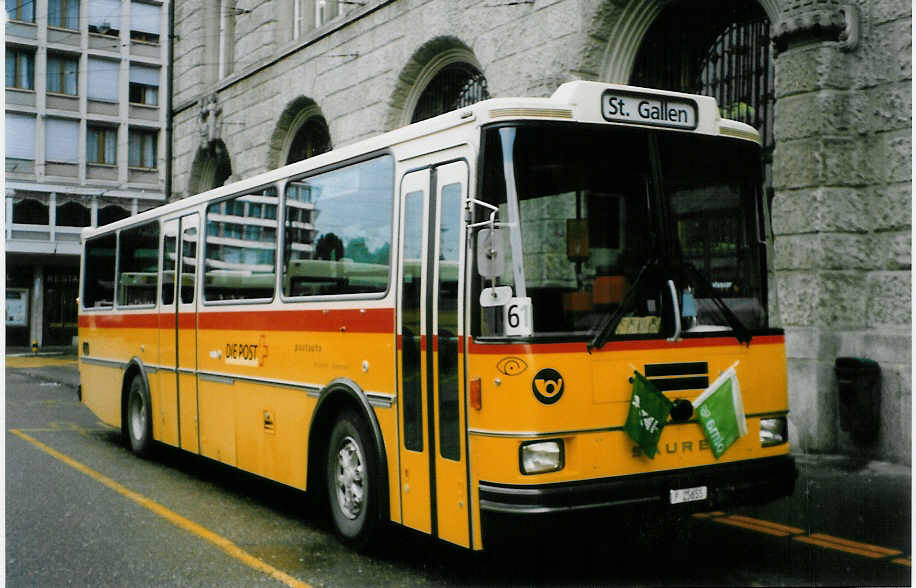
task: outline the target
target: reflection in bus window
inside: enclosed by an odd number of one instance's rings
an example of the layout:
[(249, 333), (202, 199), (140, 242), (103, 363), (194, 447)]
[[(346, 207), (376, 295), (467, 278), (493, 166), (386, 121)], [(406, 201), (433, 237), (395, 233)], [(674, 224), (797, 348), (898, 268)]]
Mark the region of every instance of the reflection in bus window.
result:
[(197, 227), (188, 227), (182, 231), (181, 258), (181, 265), (180, 274), (181, 278), (180, 295), (181, 302), (185, 304), (194, 303), (195, 282), (197, 263), (197, 236), (198, 232)]
[[(617, 128), (587, 129), (553, 125), (540, 128), (519, 128), (514, 150), (526, 293), (532, 299), (535, 336), (566, 336), (587, 334), (609, 310), (617, 307), (642, 266), (657, 252), (653, 248), (655, 230), (647, 198), (650, 176), (647, 139), (645, 132)], [(483, 197), (499, 208), (499, 219), (510, 219), (506, 198), (502, 148), (496, 129), (487, 131)], [(499, 335), (504, 330), (500, 308), (483, 308), (480, 313), (479, 331), (484, 336)], [(661, 326), (659, 305), (648, 299), (640, 310), (646, 333), (657, 333)], [(502, 232), (506, 262), (498, 284), (513, 284), (513, 253), (508, 230)], [(628, 145), (609, 158), (606, 145)]]
[(700, 325), (728, 324), (713, 304), (712, 297), (719, 297), (744, 325), (750, 328), (760, 328), (766, 324), (765, 276), (761, 268), (761, 249), (757, 239), (758, 229), (754, 224), (758, 217), (755, 207), (757, 184), (753, 181), (757, 173), (753, 160), (735, 156), (742, 150), (751, 151), (744, 143), (733, 144), (704, 137), (688, 138), (673, 135), (659, 142), (661, 162), (665, 170), (665, 189), (673, 219), (673, 232), (684, 261), (698, 268), (709, 281), (695, 289), (697, 311), (696, 322)]
[(403, 381), (404, 445), (407, 450), (423, 451), (421, 359), (421, 298), (423, 290), (422, 278), (423, 224), (423, 192), (415, 191), (407, 194), (404, 198), (404, 239), (402, 259), (402, 299), (401, 303), (402, 323), (402, 373)]
[[(757, 171), (752, 157), (744, 158), (757, 147), (750, 143), (696, 135), (638, 131), (624, 128), (578, 128), (568, 125), (518, 128), (511, 155), (514, 161), (526, 294), (532, 301), (535, 337), (580, 336), (595, 332), (604, 317), (620, 308), (633, 288), (635, 297), (613, 333), (620, 336), (665, 337), (673, 334), (675, 322), (665, 281), (655, 270), (646, 274), (638, 289), (634, 286), (643, 269), (662, 258), (678, 268), (676, 282), (695, 301), (696, 311), (682, 321), (696, 332), (712, 329), (730, 330), (731, 324), (713, 301), (718, 298), (749, 329), (766, 327), (761, 251), (756, 245), (755, 182)], [(483, 197), (499, 208), (499, 219), (509, 219), (500, 128), (486, 133)], [(483, 308), (477, 323), (481, 336), (498, 336), (504, 332), (500, 309)], [(498, 284), (514, 284), (512, 250), (505, 230), (506, 263)], [(608, 157), (606, 145), (625, 144), (628, 148)], [(685, 278), (690, 267), (699, 273)]]
[(112, 308), (114, 299), (114, 289), (116, 234), (110, 234), (102, 237), (90, 240), (85, 245), (84, 261), (85, 269), (82, 302), (84, 308)]
[(174, 227), (168, 227), (163, 239), (162, 274), (161, 299), (162, 305), (170, 305), (174, 303), (175, 287), (174, 283), (177, 252), (177, 238)]
[[(204, 297), (207, 301), (264, 299), (272, 299), (274, 292), (274, 285), (277, 229), (276, 210), (278, 199), (276, 189), (270, 185), (261, 190), (210, 205), (207, 209), (206, 230)], [(196, 263), (194, 254), (183, 255), (182, 272), (193, 272), (186, 263)], [(183, 243), (186, 249), (191, 245), (188, 239), (196, 241), (196, 229), (193, 236), (185, 233)], [(183, 279), (182, 302), (189, 302)]]
[(154, 305), (156, 302), (158, 287), (157, 283), (159, 235), (159, 225), (157, 221), (136, 227), (122, 230), (119, 238), (118, 273), (118, 304), (127, 306), (146, 305)]
[(285, 208), (284, 295), (292, 297), (301, 296), (369, 293), (385, 292), (388, 284), (391, 249), (393, 192), (393, 161), (388, 155), (329, 172), (292, 181), (287, 186)]
[(454, 460), (460, 460), (458, 340), (459, 261), (462, 214), (461, 185), (456, 183), (444, 186), (441, 191), (441, 216), (439, 252), (438, 311), (438, 355), (440, 452), (443, 457)]

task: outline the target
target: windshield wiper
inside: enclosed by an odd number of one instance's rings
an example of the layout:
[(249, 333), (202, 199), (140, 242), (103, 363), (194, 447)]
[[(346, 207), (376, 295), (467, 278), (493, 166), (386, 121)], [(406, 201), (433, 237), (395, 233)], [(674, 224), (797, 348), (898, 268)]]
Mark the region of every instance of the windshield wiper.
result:
[(590, 354), (593, 349), (600, 349), (607, 341), (616, 328), (620, 321), (633, 305), (634, 301), (638, 296), (639, 286), (651, 266), (659, 265), (660, 260), (656, 259), (652, 259), (647, 262), (639, 271), (633, 284), (616, 310), (612, 313), (606, 314), (597, 330), (595, 335), (587, 345), (587, 350)]
[(699, 285), (702, 285), (705, 291), (709, 292), (709, 296), (719, 311), (725, 318), (732, 330), (737, 340), (746, 345), (750, 344), (752, 337), (749, 331), (731, 309), (727, 306), (722, 298), (715, 293), (715, 289), (703, 273), (692, 263), (683, 264)]
[[(618, 308), (604, 317), (594, 336), (587, 345), (587, 352), (603, 347), (626, 313), (630, 311), (634, 304), (634, 299), (638, 299), (640, 287), (647, 275), (654, 274), (662, 264), (661, 260), (654, 259), (647, 262), (640, 270), (634, 282)], [(710, 293), (710, 297), (718, 310), (725, 318), (738, 341), (746, 345), (750, 344), (752, 337), (749, 331), (735, 314), (716, 293), (709, 280), (691, 263), (670, 266), (664, 268), (673, 271), (678, 268), (685, 270), (694, 281)]]

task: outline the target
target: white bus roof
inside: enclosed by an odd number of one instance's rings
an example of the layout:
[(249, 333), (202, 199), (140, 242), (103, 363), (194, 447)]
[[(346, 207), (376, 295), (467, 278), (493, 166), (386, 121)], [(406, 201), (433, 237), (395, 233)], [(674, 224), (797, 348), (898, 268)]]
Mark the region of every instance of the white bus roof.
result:
[(369, 153), (394, 147), (399, 161), (430, 153), (426, 148), (404, 148), (409, 142), (464, 125), (482, 126), (490, 123), (529, 119), (544, 119), (658, 128), (734, 138), (760, 143), (760, 134), (749, 125), (721, 117), (715, 98), (711, 97), (622, 85), (583, 81), (563, 83), (550, 98), (493, 98), (367, 139), (221, 187), (157, 207), (101, 227), (85, 228), (80, 235), (82, 239), (179, 211), (208, 201), (269, 185), (287, 177), (301, 174)]

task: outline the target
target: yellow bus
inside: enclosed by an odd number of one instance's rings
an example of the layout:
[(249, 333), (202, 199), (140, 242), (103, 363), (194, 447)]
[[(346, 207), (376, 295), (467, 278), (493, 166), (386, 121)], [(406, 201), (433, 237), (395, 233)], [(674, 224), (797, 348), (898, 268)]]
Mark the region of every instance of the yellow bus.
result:
[[(724, 119), (713, 98), (577, 80), (563, 85), (549, 98), (491, 99), (83, 233), (79, 341), (82, 401), (105, 423), (121, 429), (133, 452), (146, 456), (157, 443), (173, 446), (321, 496), (343, 542), (362, 547), (387, 523), (396, 523), (470, 549), (483, 549), (494, 520), (526, 521), (571, 512), (657, 511), (680, 514), (774, 499), (792, 493), (796, 470), (788, 445), (788, 404), (783, 332), (770, 325), (759, 134), (748, 125)], [(747, 432), (721, 455), (714, 455), (691, 403), (735, 362)], [(626, 432), (636, 371), (674, 405), (651, 457)]]

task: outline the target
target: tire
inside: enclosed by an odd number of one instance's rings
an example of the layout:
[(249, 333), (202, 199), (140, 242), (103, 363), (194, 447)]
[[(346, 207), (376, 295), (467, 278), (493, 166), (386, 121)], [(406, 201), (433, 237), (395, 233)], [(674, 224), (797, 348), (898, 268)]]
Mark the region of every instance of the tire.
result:
[(126, 414), (126, 430), (131, 449), (138, 457), (147, 457), (151, 455), (153, 445), (152, 426), (152, 413), (149, 393), (142, 377), (137, 374), (129, 383)]
[(345, 411), (340, 416), (330, 432), (326, 465), (326, 486), (328, 503), (331, 517), (336, 533), (342, 542), (352, 548), (361, 550), (368, 547), (379, 526), (377, 489), (379, 481), (370, 433), (363, 419), (351, 411)]

